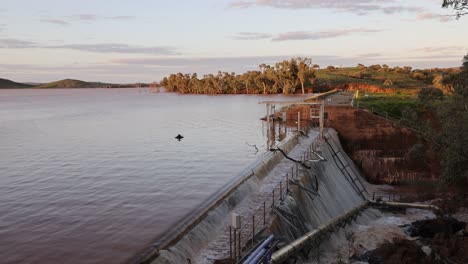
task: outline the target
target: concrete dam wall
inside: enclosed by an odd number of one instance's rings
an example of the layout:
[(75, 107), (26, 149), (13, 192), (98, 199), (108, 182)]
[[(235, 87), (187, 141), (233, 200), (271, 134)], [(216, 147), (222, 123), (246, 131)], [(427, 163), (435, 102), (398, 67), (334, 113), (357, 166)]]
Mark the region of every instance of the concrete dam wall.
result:
[[(280, 147), (290, 158), (303, 161), (304, 166), (287, 159), (280, 152), (271, 152), (245, 170), (241, 176), (229, 184), (214, 197), (205, 203), (202, 210), (196, 211), (172, 229), (147, 251), (143, 255), (137, 262), (142, 263), (188, 263), (188, 259), (193, 263), (213, 263), (217, 260), (228, 259), (232, 256), (232, 245), (229, 232), (230, 214), (234, 212), (242, 215), (242, 223), (246, 226), (247, 234), (242, 234), (242, 246), (238, 253), (242, 257), (248, 256), (250, 240), (243, 238), (252, 236), (252, 245), (259, 240), (271, 234), (280, 239), (279, 247), (284, 246), (311, 231), (366, 204), (368, 194), (366, 188), (367, 184), (352, 161), (343, 150), (335, 130), (327, 129), (323, 140), (318, 139), (318, 131), (311, 130), (306, 137), (297, 135), (288, 139)], [(263, 220), (256, 210), (263, 204)], [(263, 222), (262, 228), (255, 228), (257, 221)], [(282, 181), (283, 185), (278, 194), (278, 181)], [(303, 153), (316, 153), (309, 157)], [(253, 218), (254, 227), (248, 221)]]

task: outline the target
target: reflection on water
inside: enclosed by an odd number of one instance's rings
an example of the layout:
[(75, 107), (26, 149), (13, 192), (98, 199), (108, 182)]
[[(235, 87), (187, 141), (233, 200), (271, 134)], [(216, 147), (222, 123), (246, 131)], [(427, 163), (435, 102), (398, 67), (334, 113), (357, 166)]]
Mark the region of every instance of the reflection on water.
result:
[[(0, 90), (0, 258), (2, 263), (123, 263), (154, 240), (157, 236), (206, 199), (266, 150), (266, 136), (259, 118), (265, 115), (265, 107), (257, 103), (267, 98), (258, 96), (201, 96), (149, 93), (144, 89), (72, 89), (68, 90)], [(284, 128), (278, 126), (269, 132), (284, 138)], [(185, 137), (180, 142), (175, 138), (179, 133)], [(252, 148), (254, 144), (260, 149), (259, 153)]]

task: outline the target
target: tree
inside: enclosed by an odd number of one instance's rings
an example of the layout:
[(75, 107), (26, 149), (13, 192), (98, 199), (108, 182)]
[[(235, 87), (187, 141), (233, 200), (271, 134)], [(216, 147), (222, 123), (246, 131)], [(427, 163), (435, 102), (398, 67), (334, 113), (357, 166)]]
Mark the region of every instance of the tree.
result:
[(436, 88), (422, 88), (419, 93), (418, 96), (418, 100), (422, 102), (432, 101), (437, 100), (439, 100), (443, 98), (443, 93), (440, 89)]
[(364, 70), (366, 69), (366, 66), (360, 63), (357, 65), (358, 70), (359, 69)]
[(303, 58), (298, 58), (299, 63), (298, 66), (298, 71), (297, 75), (301, 85), (302, 94), (306, 94), (305, 93), (304, 83), (308, 80), (312, 78), (315, 78), (315, 71), (314, 69), (310, 67), (311, 62), (311, 58), (307, 58), (301, 59)]
[(425, 80), (427, 78), (425, 74), (423, 72), (419, 71), (414, 71), (412, 72), (410, 77), (414, 79), (421, 80)]
[(384, 64), (383, 63), (382, 68), (385, 72), (388, 72), (389, 68), (390, 67), (386, 64)]
[(442, 7), (447, 8), (451, 8), (456, 12), (455, 16), (456, 16), (458, 20), (461, 16), (466, 15), (468, 14), (468, 0), (444, 0), (442, 6)]
[(453, 87), (453, 82), (452, 77), (448, 75), (439, 74), (434, 77), (433, 82), (434, 87), (435, 87), (447, 94), (452, 94), (454, 90)]
[(386, 79), (383, 84), (385, 85), (383, 86), (392, 86), (393, 85), (393, 81), (390, 79)]
[(376, 71), (378, 71), (382, 68), (381, 65), (377, 64), (375, 65), (373, 65), (369, 66), (370, 69)]
[(457, 78), (454, 85), (454, 93), (446, 103), (442, 105), (438, 113), (442, 128), (439, 138), (441, 143), (442, 161), (442, 173), (445, 179), (450, 183), (459, 184), (459, 183), (468, 184), (468, 136), (468, 104), (468, 57), (465, 56), (463, 69)]

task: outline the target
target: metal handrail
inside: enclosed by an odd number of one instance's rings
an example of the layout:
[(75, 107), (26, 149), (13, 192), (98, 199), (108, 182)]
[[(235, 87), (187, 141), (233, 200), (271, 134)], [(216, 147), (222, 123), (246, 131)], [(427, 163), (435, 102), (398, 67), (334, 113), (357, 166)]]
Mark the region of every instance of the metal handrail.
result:
[[(267, 219), (271, 212), (271, 208), (273, 208), (277, 202), (283, 200), (289, 191), (289, 179), (293, 179), (298, 177), (299, 168), (299, 164), (297, 163), (291, 167), (291, 172), (284, 175), (276, 185), (271, 192), (271, 195), (265, 199), (254, 209), (252, 214), (245, 219), (247, 219), (242, 226), (237, 232), (238, 237), (234, 238), (239, 241), (234, 242), (240, 250), (250, 243), (253, 248), (256, 236), (260, 230), (265, 228), (267, 224)], [(320, 139), (317, 137), (309, 146), (306, 151), (301, 156), (301, 161), (303, 162), (312, 156), (312, 150), (315, 149)], [(242, 252), (236, 252), (235, 257), (242, 260)], [(230, 241), (230, 248), (232, 248), (232, 241)], [(257, 227), (262, 226), (262, 229)], [(233, 258), (231, 251), (231, 258)], [(238, 244), (242, 244), (242, 247)]]

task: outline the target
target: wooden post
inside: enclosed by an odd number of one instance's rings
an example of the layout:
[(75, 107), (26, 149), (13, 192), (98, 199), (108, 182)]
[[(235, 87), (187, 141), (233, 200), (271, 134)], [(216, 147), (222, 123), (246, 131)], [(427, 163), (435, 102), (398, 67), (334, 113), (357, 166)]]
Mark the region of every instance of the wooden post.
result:
[(263, 205), (263, 225), (265, 228), (266, 224), (266, 203), (264, 200)]
[(288, 194), (289, 190), (289, 176), (290, 175), (286, 174), (286, 191)]

